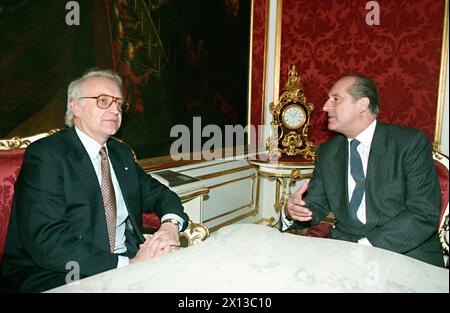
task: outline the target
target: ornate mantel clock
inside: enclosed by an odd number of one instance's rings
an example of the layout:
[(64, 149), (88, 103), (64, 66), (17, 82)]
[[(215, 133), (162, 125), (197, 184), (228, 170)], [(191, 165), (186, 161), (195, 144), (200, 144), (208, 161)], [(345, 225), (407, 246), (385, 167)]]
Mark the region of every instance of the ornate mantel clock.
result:
[(313, 104), (307, 102), (301, 84), (301, 80), (293, 65), (288, 72), (288, 78), (285, 89), (278, 102), (270, 104), (270, 109), (273, 118), (271, 124), (272, 136), (266, 140), (266, 145), (271, 159), (278, 159), (283, 156), (292, 157), (302, 157), (308, 160), (315, 160), (315, 148), (312, 143), (308, 140), (308, 129), (310, 122), (310, 115), (313, 109)]

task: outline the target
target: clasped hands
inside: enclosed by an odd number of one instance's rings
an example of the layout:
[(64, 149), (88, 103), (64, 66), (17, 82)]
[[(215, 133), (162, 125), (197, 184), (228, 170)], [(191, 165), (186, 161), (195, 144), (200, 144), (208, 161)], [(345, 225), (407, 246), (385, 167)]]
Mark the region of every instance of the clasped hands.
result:
[(178, 249), (180, 245), (178, 230), (178, 226), (171, 223), (163, 223), (157, 232), (156, 232), (151, 236), (147, 237), (145, 242), (139, 245), (139, 250), (134, 258), (130, 260), (130, 264), (135, 263), (172, 252)]
[(303, 199), (303, 193), (308, 189), (308, 184), (304, 183), (299, 190), (290, 196), (287, 201), (285, 207), (285, 213), (287, 218), (290, 219), (300, 221), (309, 221), (312, 219), (313, 215), (312, 211), (306, 207), (306, 203)]

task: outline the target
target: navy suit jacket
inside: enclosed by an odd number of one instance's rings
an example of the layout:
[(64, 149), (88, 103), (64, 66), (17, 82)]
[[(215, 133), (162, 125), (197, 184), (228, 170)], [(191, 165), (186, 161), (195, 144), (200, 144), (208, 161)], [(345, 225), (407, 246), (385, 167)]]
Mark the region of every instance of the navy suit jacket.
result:
[[(110, 252), (106, 222), (100, 186), (90, 159), (74, 129), (70, 128), (38, 141), (30, 145), (25, 154), (23, 164), (15, 186), (15, 192), (1, 274), (2, 279), (9, 290), (38, 291), (64, 284), (67, 272), (73, 269), (68, 262), (75, 261), (79, 265), (80, 275), (84, 277), (115, 268), (118, 263), (118, 256)], [(138, 245), (144, 241), (142, 233), (142, 211), (153, 211), (160, 217), (171, 212), (183, 218), (185, 227), (188, 220), (178, 196), (156, 180), (146, 174), (134, 160), (132, 152), (129, 146), (111, 138), (107, 143), (110, 159), (119, 183), (129, 214), (125, 233), (126, 237), (127, 255), (133, 257), (138, 250)]]
[(440, 213), (440, 188), (429, 141), (426, 135), (418, 130), (377, 122), (368, 161), (365, 194), (366, 200), (366, 224), (353, 220), (349, 215), (348, 176), (348, 139), (340, 134), (319, 147), (313, 177), (310, 181), (305, 199), (314, 216), (310, 224), (316, 224), (332, 210), (337, 221), (331, 231), (332, 238), (356, 242), (366, 236), (373, 246), (395, 251), (436, 265), (443, 266), (442, 252), (437, 234), (437, 229)]

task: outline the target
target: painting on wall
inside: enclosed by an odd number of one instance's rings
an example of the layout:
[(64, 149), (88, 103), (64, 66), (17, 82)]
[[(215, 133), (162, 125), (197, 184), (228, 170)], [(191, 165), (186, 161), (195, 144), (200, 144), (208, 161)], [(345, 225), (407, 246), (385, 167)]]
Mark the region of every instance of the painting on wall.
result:
[[(212, 124), (224, 129), (225, 125), (247, 125), (248, 116), (249, 56), (251, 20), (251, 0), (243, 0), (203, 1), (199, 0), (161, 0), (157, 1), (110, 1), (108, 10), (112, 37), (112, 55), (114, 67), (123, 77), (130, 110), (124, 117), (124, 123), (118, 136), (133, 146), (139, 159), (168, 155), (172, 145), (179, 137), (170, 137), (171, 129), (176, 125), (184, 125), (193, 133), (194, 121), (201, 122), (200, 128)], [(191, 134), (190, 151), (195, 150)], [(202, 141), (207, 141), (209, 137), (205, 137)]]
[(135, 151), (138, 159), (168, 157), (171, 145), (178, 138), (169, 136), (173, 125), (184, 125), (192, 131), (194, 118), (201, 121), (201, 128), (207, 125), (216, 125), (222, 129), (227, 125), (247, 125), (249, 106), (249, 85), (252, 0), (111, 0), (99, 1), (79, 0), (80, 25), (67, 25), (64, 18), (68, 12), (64, 1), (52, 0), (44, 7), (33, 1), (21, 0), (19, 5), (1, 5), (0, 36), (2, 42), (0, 68), (0, 115), (2, 122), (0, 129), (0, 137), (27, 136), (54, 128), (63, 128), (67, 87), (70, 81), (79, 77), (87, 70), (94, 67), (111, 68), (120, 73), (124, 80), (126, 96), (130, 104), (130, 110), (124, 115), (122, 127), (117, 136), (128, 143)]

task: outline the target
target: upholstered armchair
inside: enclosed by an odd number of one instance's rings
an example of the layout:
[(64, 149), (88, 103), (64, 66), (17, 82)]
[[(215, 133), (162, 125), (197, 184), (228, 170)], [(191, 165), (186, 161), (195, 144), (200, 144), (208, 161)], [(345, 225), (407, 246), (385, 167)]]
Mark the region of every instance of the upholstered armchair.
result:
[(449, 161), (448, 157), (438, 152), (433, 152), (433, 156), (435, 165), (438, 175), (439, 181), (441, 188), (441, 213), (440, 220), (438, 228), (438, 232), (440, 240), (443, 250), (445, 266), (448, 268), (449, 266), (449, 205)]
[[(34, 136), (22, 138), (16, 137), (9, 139), (4, 139), (0, 140), (0, 261), (2, 260), (4, 251), (7, 233), (11, 210), (11, 206), (14, 193), (14, 185), (19, 173), (26, 147), (31, 143), (39, 139), (50, 135), (58, 131), (57, 128), (46, 133), (42, 133)], [(180, 240), (182, 247), (186, 247), (196, 244), (205, 239), (209, 236), (209, 231), (204, 225), (189, 222), (188, 228), (180, 234)], [(160, 225), (159, 218), (153, 213), (144, 213), (142, 218), (144, 232), (152, 233), (158, 229)]]
[[(449, 266), (449, 221), (448, 223), (449, 215), (449, 161), (448, 157), (439, 152), (433, 151), (433, 157), (441, 189), (441, 212), (438, 230), (441, 243), (443, 249), (444, 259), (447, 269)], [(326, 238), (330, 236), (330, 229), (334, 223), (334, 216), (330, 215), (318, 224), (311, 227), (289, 230), (288, 232), (304, 236)]]
[(319, 222), (320, 223), (309, 227), (300, 228), (296, 228), (288, 230), (287, 232), (294, 234), (308, 237), (325, 238), (329, 238), (330, 236), (330, 230), (335, 221), (335, 219), (333, 213), (330, 213), (325, 219)]
[[(189, 221), (188, 227), (184, 231), (180, 233), (180, 241), (181, 247), (186, 247), (190, 246), (195, 245), (206, 239), (209, 235), (209, 230), (206, 226)], [(161, 224), (158, 216), (154, 213), (147, 213), (143, 212), (142, 218), (143, 230), (144, 234), (152, 234), (158, 230)]]
[(14, 191), (14, 185), (18, 175), (23, 159), (24, 149), (20, 149), (18, 150), (0, 150), (0, 260), (2, 260), (9, 221), (11, 207)]
[(2, 260), (11, 210), (11, 205), (14, 193), (14, 185), (21, 167), (26, 147), (32, 142), (39, 139), (54, 133), (59, 130), (55, 129), (45, 133), (38, 134), (34, 136), (22, 138), (16, 137), (9, 139), (0, 140), (0, 262)]

